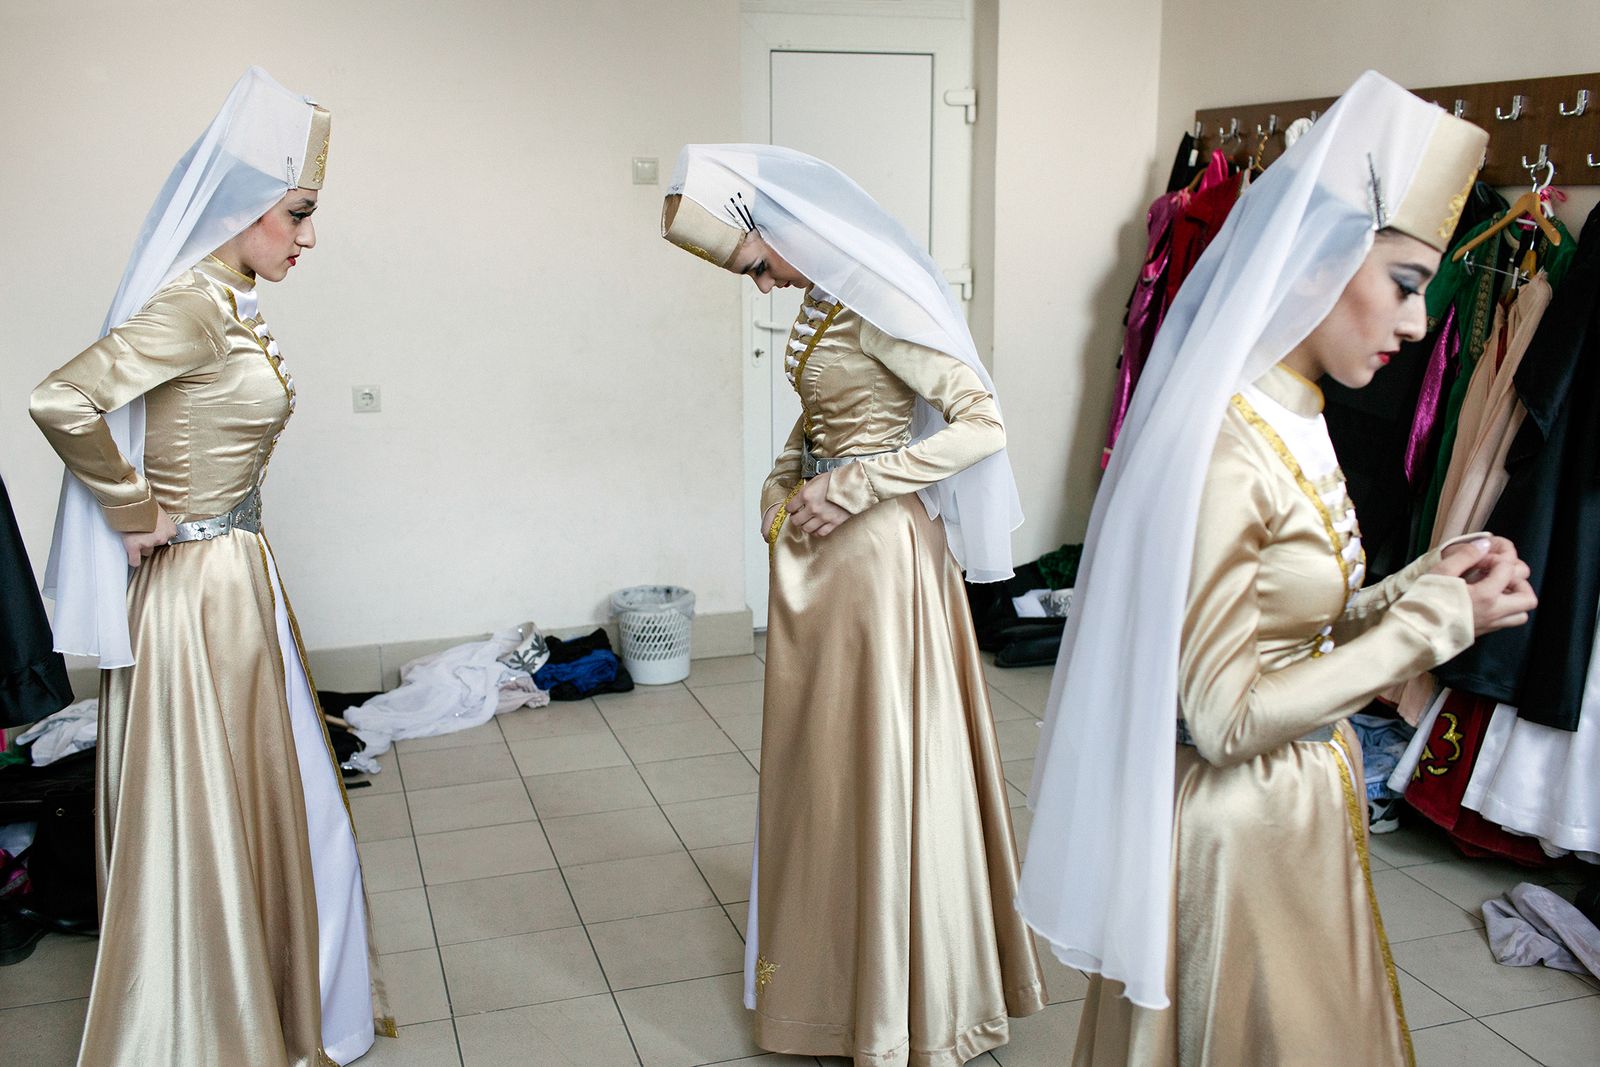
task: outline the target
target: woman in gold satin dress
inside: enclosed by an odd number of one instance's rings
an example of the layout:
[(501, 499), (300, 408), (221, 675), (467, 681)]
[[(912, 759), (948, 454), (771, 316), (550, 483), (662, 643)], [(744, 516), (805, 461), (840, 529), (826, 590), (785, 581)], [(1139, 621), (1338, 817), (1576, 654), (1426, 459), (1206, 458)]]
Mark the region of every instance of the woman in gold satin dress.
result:
[[(977, 547), (984, 499), (972, 489), (961, 530), (934, 516), (918, 493), (1000, 455), (1006, 438), (993, 392), (973, 353), (962, 359), (958, 344), (905, 339), (927, 315), (900, 298), (901, 319), (888, 305), (909, 283), (892, 279), (885, 247), (900, 241), (904, 275), (930, 277), (909, 237), (844, 176), (810, 157), (766, 146), (689, 146), (662, 215), (665, 238), (769, 289), (793, 284), (808, 290), (788, 343), (788, 366), (804, 410), (761, 493), (771, 566), (759, 822), (747, 941), (746, 1004), (754, 1009), (756, 1044), (774, 1052), (846, 1056), (875, 1067), (954, 1067), (1008, 1040), (1008, 1017), (1038, 1012), (1047, 998), (1031, 939), (1011, 906), (1017, 861), (994, 727), (953, 537), (960, 537), (969, 570), (987, 574), (1009, 563), (1010, 498), (996, 494), (1005, 561)], [(806, 241), (849, 210), (858, 235), (878, 226), (883, 237), (872, 270), (883, 285), (860, 285), (860, 263)], [(822, 279), (841, 279), (855, 301), (828, 293)], [(916, 427), (919, 402), (938, 412), (937, 423)], [(1009, 468), (996, 464), (983, 473), (1009, 489)], [(804, 171), (802, 180), (785, 185), (786, 167)], [(952, 306), (938, 282), (936, 312)]]
[[(375, 1023), (365, 903), (352, 826), (305, 667), (296, 624), (260, 523), (260, 490), (272, 451), (294, 407), (294, 384), (257, 306), (256, 282), (281, 280), (316, 239), (312, 223), (327, 158), (329, 114), (252, 69), (239, 83), (210, 131), (178, 166), (168, 190), (215, 178), (209, 203), (182, 202), (188, 237), (162, 244), (173, 217), (159, 199), (127, 275), (154, 278), (155, 292), (100, 340), (47, 377), (31, 397), (30, 413), (70, 471), (69, 488), (85, 486), (102, 517), (87, 535), (119, 537), (129, 567), (110, 579), (126, 586), (127, 655), (101, 642), (102, 675), (97, 793), (101, 939), (79, 1062), (82, 1067), (148, 1067), (155, 1064), (318, 1067), (354, 1061), (373, 1044)], [(70, 591), (93, 561), (73, 549), (74, 518), (65, 502), (59, 531), (58, 641), (82, 651), (66, 633), (81, 604)], [(119, 442), (111, 424), (131, 407), (143, 413), (143, 434), (132, 449)], [(252, 156), (274, 167), (270, 176), (251, 164)]]
[[(1469, 534), (1366, 590), (1359, 529), (1321, 414), (1323, 374), (1350, 388), (1366, 385), (1401, 345), (1427, 329), (1422, 291), (1434, 273), (1483, 152), (1484, 134), (1369, 73), (1298, 152), (1291, 150), (1249, 191), (1198, 273), (1198, 291), (1180, 294), (1157, 378), (1141, 382), (1143, 422), (1105, 493), (1131, 494), (1133, 512), (1158, 537), (1180, 527), (1141, 487), (1136, 463), (1169, 471), (1182, 461), (1148, 452), (1160, 420), (1201, 427), (1211, 409), (1185, 381), (1225, 385), (1200, 482), (1181, 615), (1172, 619), (1176, 740), (1170, 779), (1153, 749), (1162, 742), (1154, 728), (1145, 739), (1142, 777), (1117, 770), (1096, 780), (1082, 759), (1114, 763), (1120, 738), (1139, 744), (1121, 707), (1085, 705), (1105, 649), (1085, 642), (1118, 630), (1117, 607), (1083, 617), (1076, 653), (1093, 647), (1091, 662), (1065, 651), (1033, 798), (1036, 810), (1018, 905), (1064, 960), (1093, 971), (1072, 1061), (1080, 1067), (1119, 1065), (1392, 1067), (1414, 1062), (1396, 975), (1370, 878), (1360, 745), (1345, 719), (1382, 689), (1452, 657), (1485, 631), (1522, 623), (1534, 603), (1525, 567), (1505, 540)], [(1155, 893), (1126, 871), (1099, 881), (1113, 894), (1161, 909), (1150, 924), (1161, 938), (1152, 967), (1127, 947), (1144, 931), (1126, 924), (1134, 909), (1095, 906), (1093, 873), (1072, 866), (1110, 807), (1153, 796), (1170, 781), (1170, 849)], [(1241, 285), (1262, 268), (1279, 275), (1253, 279), (1282, 303), (1275, 308), (1241, 297)], [(1097, 508), (1099, 537), (1113, 536), (1115, 497)], [(1087, 788), (1102, 789), (1099, 811), (1071, 810)], [(1091, 587), (1077, 610), (1089, 611), (1105, 587)], [(1173, 714), (1158, 698), (1147, 714), (1155, 721)], [(1140, 669), (1137, 651), (1110, 670)], [(1117, 567), (1114, 551), (1090, 564), (1104, 569)], [(1111, 843), (1130, 854), (1139, 841)]]

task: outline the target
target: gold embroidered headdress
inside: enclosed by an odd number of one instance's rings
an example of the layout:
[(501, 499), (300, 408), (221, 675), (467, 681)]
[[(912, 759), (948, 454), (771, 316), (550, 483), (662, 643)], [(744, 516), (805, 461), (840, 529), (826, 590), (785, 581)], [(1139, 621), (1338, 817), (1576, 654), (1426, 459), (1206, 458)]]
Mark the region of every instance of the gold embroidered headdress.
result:
[(661, 220), (661, 235), (670, 242), (715, 265), (726, 268), (730, 266), (740, 244), (748, 231), (754, 227), (753, 220), (747, 225), (738, 225), (716, 217), (697, 202), (679, 193), (667, 195), (664, 201)]
[(1488, 141), (1488, 134), (1473, 124), (1446, 114), (1439, 117), (1421, 157), (1416, 173), (1398, 207), (1380, 226), (1407, 234), (1443, 252), (1447, 246), (1473, 187)]
[(319, 191), (323, 186), (330, 142), (331, 112), (319, 105), (313, 105), (308, 139), (297, 182), (298, 187)]

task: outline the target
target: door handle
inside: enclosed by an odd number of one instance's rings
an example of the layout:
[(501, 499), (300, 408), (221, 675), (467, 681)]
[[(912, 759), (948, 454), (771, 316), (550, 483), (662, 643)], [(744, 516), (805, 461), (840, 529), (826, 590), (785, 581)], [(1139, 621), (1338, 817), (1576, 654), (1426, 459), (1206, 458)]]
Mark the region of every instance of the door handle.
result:
[(753, 324), (756, 329), (771, 331), (781, 331), (786, 332), (789, 328), (789, 324), (781, 323), (768, 320), (758, 320)]

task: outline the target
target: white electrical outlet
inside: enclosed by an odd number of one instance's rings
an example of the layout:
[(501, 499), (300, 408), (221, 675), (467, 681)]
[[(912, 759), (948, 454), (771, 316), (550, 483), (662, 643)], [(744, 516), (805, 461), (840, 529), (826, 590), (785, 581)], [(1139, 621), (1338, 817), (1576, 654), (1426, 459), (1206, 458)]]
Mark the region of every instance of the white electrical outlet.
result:
[(352, 387), (352, 410), (357, 413), (375, 413), (381, 411), (381, 387), (377, 385), (357, 385)]

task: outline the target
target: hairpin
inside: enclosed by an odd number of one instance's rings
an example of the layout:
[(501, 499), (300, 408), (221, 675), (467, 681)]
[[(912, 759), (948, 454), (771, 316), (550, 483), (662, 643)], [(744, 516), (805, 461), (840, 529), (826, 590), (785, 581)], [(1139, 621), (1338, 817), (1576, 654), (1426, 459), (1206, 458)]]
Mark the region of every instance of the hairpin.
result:
[(1377, 229), (1383, 229), (1387, 224), (1387, 208), (1383, 197), (1381, 181), (1377, 173), (1374, 158), (1370, 152), (1367, 157), (1369, 167), (1372, 207)]
[(748, 206), (743, 200), (742, 193), (736, 193), (728, 199), (727, 210), (737, 224), (748, 232), (756, 229), (752, 213)]

